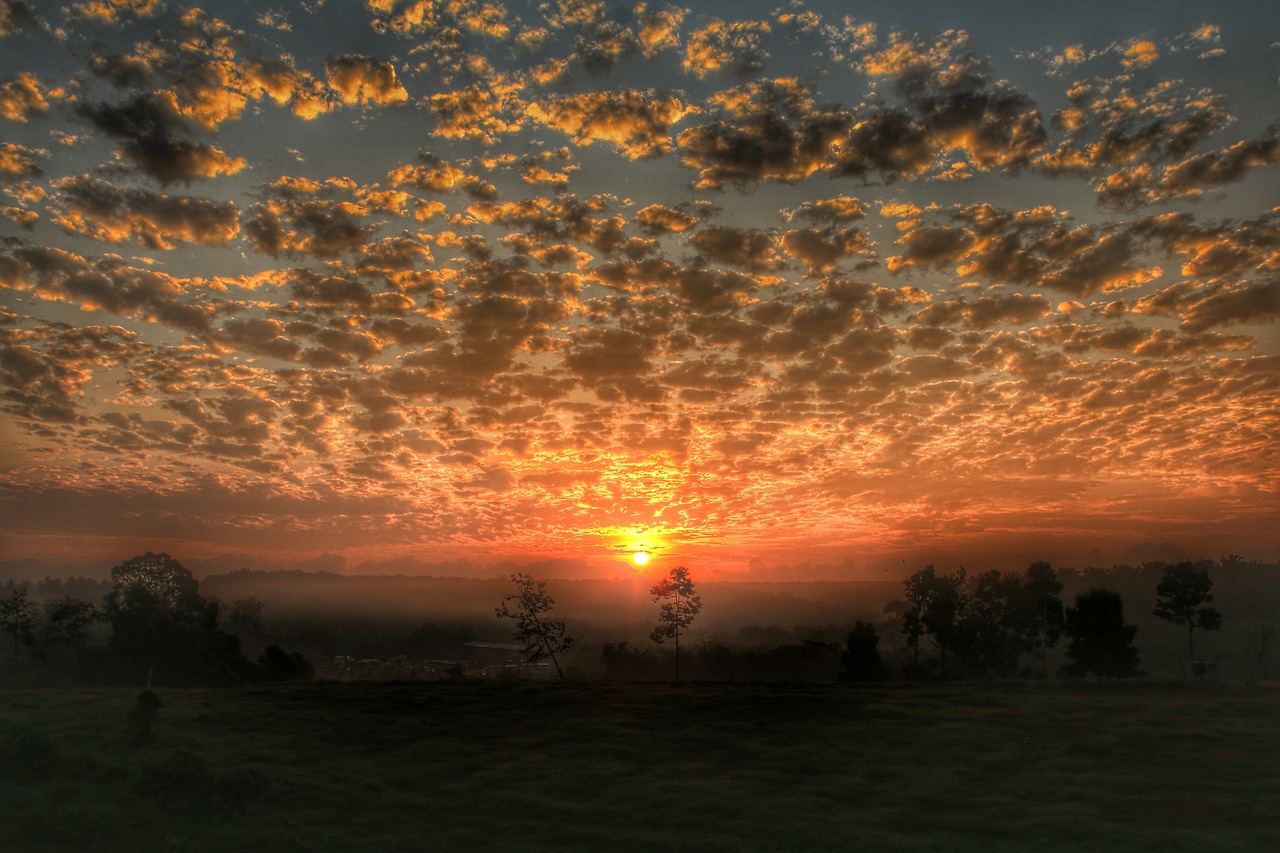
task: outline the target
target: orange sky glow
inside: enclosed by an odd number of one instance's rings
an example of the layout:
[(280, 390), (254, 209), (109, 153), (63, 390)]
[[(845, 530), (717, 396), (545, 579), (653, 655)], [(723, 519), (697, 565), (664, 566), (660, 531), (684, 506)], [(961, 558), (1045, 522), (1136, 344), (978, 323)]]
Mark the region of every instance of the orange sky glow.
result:
[(1280, 127), (1276, 33), (1251, 10), (1170, 3), (1158, 19), (1118, 3), (999, 13), (998, 4), (758, 2), (696, 4), (418, 0), (279, 4), (0, 0), (0, 563), (32, 565), (109, 564), (147, 550), (255, 566), (445, 573), (516, 562), (571, 576), (625, 576), (689, 564), (706, 577), (895, 578), (924, 565), (1019, 568), (1038, 558), (1075, 566), (1226, 554), (1279, 559)]

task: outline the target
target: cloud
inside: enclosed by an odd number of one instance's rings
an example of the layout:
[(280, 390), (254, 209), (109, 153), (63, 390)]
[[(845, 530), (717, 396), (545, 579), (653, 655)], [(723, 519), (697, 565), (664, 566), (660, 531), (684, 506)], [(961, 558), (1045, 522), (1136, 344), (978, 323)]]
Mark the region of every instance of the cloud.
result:
[(1177, 199), (1199, 200), (1207, 191), (1243, 180), (1252, 170), (1280, 164), (1280, 135), (1272, 131), (1257, 139), (1240, 141), (1217, 151), (1201, 153), (1165, 167), (1161, 173), (1147, 163), (1108, 174), (1097, 186), (1098, 203), (1130, 209)]
[(30, 149), (18, 143), (0, 143), (0, 181), (11, 182), (26, 177), (33, 177), (43, 175), (43, 170), (36, 158), (47, 156), (48, 152), (36, 149)]
[(17, 418), (38, 423), (74, 423), (85, 418), (84, 388), (97, 372), (115, 368), (141, 350), (135, 336), (118, 327), (95, 326), (76, 328), (61, 324), (47, 324), (29, 329), (0, 326), (0, 382), (6, 389), (0, 399), (4, 410)]
[(20, 73), (13, 79), (0, 85), (0, 117), (13, 121), (24, 122), (35, 116), (44, 115), (48, 109), (48, 103), (38, 79), (30, 73), (25, 71)]
[(404, 104), (410, 97), (398, 79), (394, 66), (389, 62), (382, 62), (367, 56), (356, 54), (340, 54), (326, 58), (325, 68), (328, 81), (346, 105), (363, 105), (394, 106)]
[(187, 300), (187, 281), (161, 272), (127, 265), (119, 256), (107, 255), (94, 262), (74, 253), (12, 240), (0, 257), (0, 276), (10, 288), (34, 294), (44, 298), (74, 303), (87, 311), (100, 310), (119, 315), (153, 320), (178, 329), (193, 331), (203, 330), (210, 325), (215, 307), (207, 302), (196, 304)]
[(335, 258), (360, 249), (373, 234), (374, 226), (365, 220), (370, 210), (360, 203), (335, 197), (354, 187), (346, 181), (338, 180), (322, 184), (304, 179), (295, 181), (284, 176), (270, 185), (264, 199), (250, 207), (244, 221), (244, 233), (254, 250), (274, 256)]
[(780, 79), (752, 84), (722, 92), (710, 99), (710, 105), (719, 108), (719, 116), (703, 124), (686, 129), (677, 136), (683, 165), (698, 170), (697, 188), (718, 189), (730, 184), (743, 188), (764, 181), (796, 182), (828, 168), (830, 151), (842, 139), (849, 122), (848, 116), (837, 110), (816, 107), (809, 90), (795, 79)]
[(586, 146), (598, 141), (609, 142), (619, 153), (631, 160), (659, 156), (672, 149), (671, 127), (696, 110), (673, 96), (661, 97), (652, 91), (625, 90), (618, 92), (599, 92), (556, 97), (543, 102), (534, 102), (528, 105), (528, 115), (535, 121), (566, 134), (578, 145)]
[(1180, 317), (1183, 330), (1194, 333), (1203, 332), (1217, 326), (1227, 326), (1245, 324), (1270, 324), (1280, 317), (1280, 278), (1272, 275), (1259, 281), (1238, 283), (1218, 281), (1202, 284), (1194, 282), (1181, 282), (1139, 299), (1134, 308), (1136, 313)]
[(162, 12), (165, 7), (163, 0), (86, 0), (86, 2), (75, 3), (64, 9), (64, 14), (69, 21), (80, 24), (98, 24), (110, 27), (119, 26), (130, 20), (154, 17)]
[(804, 202), (795, 209), (786, 211), (786, 220), (802, 219), (829, 224), (844, 223), (863, 218), (866, 213), (866, 207), (859, 199), (849, 196), (841, 195), (835, 197)]
[(683, 9), (671, 7), (657, 8), (650, 9), (647, 3), (642, 2), (637, 5), (635, 12), (640, 28), (637, 37), (646, 59), (652, 59), (665, 52), (679, 47), (680, 30), (687, 12)]
[(651, 233), (679, 233), (687, 230), (697, 224), (699, 218), (685, 212), (658, 204), (652, 204), (638, 211), (635, 217), (637, 222), (647, 231)]
[(771, 32), (771, 25), (765, 21), (746, 21), (728, 22), (714, 20), (689, 34), (683, 64), (684, 70), (702, 79), (715, 72), (731, 66), (744, 73), (759, 70), (769, 56), (761, 47), (761, 38)]
[(1144, 68), (1153, 64), (1159, 57), (1159, 49), (1155, 43), (1146, 39), (1134, 39), (1124, 48), (1122, 63), (1126, 69)]
[(445, 139), (470, 139), (489, 145), (495, 144), (500, 137), (518, 131), (524, 124), (524, 115), (528, 107), (520, 97), (521, 84), (508, 81), (503, 75), (495, 75), (483, 85), (474, 84), (458, 90), (430, 95), (425, 101), (425, 106), (436, 118), (435, 134)]
[(115, 244), (136, 241), (152, 249), (166, 250), (187, 243), (209, 246), (224, 245), (239, 233), (238, 210), (233, 202), (218, 203), (208, 199), (157, 194), (142, 189), (118, 187), (86, 175), (63, 178), (52, 183), (56, 191), (54, 223), (68, 232)]
[(789, 256), (805, 265), (807, 276), (818, 276), (830, 271), (845, 258), (860, 257), (857, 269), (865, 269), (875, 264), (876, 252), (864, 233), (856, 229), (834, 228), (789, 230), (782, 236), (781, 247)]
[(24, 29), (37, 27), (41, 22), (30, 5), (26, 0), (0, 0), (0, 36), (7, 36)]
[(249, 166), (244, 158), (231, 156), (217, 147), (182, 138), (187, 132), (172, 94), (157, 93), (150, 95), (141, 95), (120, 104), (81, 104), (76, 111), (99, 130), (123, 141), (117, 151), (120, 157), (131, 163), (141, 172), (165, 184), (196, 179), (236, 174)]

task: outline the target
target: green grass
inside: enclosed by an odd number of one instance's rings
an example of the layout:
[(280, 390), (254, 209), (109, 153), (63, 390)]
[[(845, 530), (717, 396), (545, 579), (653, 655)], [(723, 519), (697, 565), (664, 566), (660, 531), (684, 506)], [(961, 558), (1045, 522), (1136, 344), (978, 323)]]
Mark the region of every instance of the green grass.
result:
[(879, 688), (458, 683), (401, 685), (321, 685), (239, 690), (165, 690), (151, 745), (130, 746), (126, 730), (136, 690), (0, 690), (0, 850), (394, 851), (399, 850), (964, 850), (1251, 851), (1280, 848), (1274, 805), (1280, 801), (1280, 690), (1247, 686), (1083, 685), (940, 686)]

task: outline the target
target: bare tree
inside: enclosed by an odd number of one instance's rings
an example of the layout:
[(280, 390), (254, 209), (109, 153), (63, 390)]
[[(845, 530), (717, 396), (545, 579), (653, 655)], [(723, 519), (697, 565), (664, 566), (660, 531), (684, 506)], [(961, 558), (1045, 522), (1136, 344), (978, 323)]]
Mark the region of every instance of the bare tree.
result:
[(655, 602), (661, 602), (658, 627), (651, 632), (650, 639), (659, 644), (673, 638), (675, 645), (676, 681), (680, 682), (679, 652), (680, 632), (687, 628), (703, 607), (700, 598), (694, 591), (694, 584), (689, 575), (689, 570), (684, 567), (676, 567), (671, 570), (668, 576), (653, 586), (651, 590)]
[(573, 638), (566, 636), (566, 623), (562, 620), (550, 619), (547, 615), (554, 606), (554, 600), (546, 592), (544, 582), (535, 580), (527, 573), (517, 573), (510, 576), (517, 588), (517, 592), (505, 594), (503, 603), (494, 610), (498, 618), (510, 618), (516, 620), (516, 628), (512, 638), (525, 645), (524, 653), (529, 662), (535, 662), (549, 656), (560, 679), (564, 677), (555, 654), (572, 646)]

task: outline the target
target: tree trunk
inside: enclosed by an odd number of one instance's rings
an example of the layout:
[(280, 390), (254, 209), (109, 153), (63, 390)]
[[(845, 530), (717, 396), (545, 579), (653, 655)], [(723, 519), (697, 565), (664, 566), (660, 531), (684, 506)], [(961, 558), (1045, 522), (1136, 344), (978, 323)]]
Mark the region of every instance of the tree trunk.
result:
[(1189, 647), (1189, 657), (1194, 661), (1194, 649), (1193, 642), (1194, 622), (1189, 623), (1188, 637)]
[(679, 588), (677, 587), (675, 591), (675, 616), (676, 620), (675, 625), (675, 654), (676, 676), (677, 685), (680, 683), (680, 658), (679, 653), (680, 649), (679, 644), (680, 634), (679, 630), (680, 610), (680, 601)]

